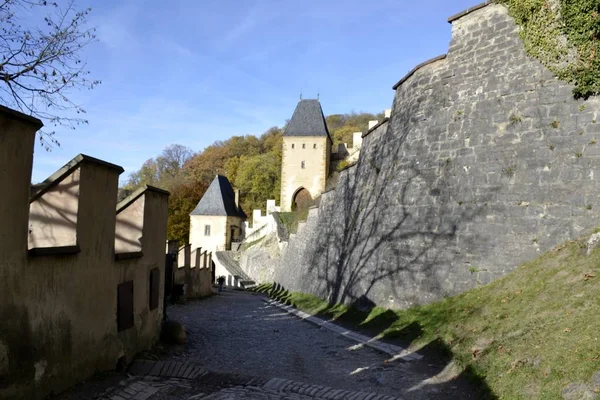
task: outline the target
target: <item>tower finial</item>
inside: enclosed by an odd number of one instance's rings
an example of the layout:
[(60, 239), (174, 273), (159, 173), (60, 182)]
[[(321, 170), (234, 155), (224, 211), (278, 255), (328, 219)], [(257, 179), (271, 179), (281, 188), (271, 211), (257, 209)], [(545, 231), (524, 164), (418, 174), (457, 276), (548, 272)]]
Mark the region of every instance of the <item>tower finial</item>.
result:
[(318, 91), (317, 96), (317, 100), (320, 100), (320, 93), (319, 92), (321, 91)]
[(302, 92), (301, 90), (300, 96), (300, 100), (302, 100)]

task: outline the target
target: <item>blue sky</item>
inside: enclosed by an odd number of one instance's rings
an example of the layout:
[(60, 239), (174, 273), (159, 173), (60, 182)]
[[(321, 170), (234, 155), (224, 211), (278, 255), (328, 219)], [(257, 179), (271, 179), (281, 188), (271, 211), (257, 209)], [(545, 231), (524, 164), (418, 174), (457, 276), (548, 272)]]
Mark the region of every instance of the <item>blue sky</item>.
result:
[[(281, 126), (290, 118), (300, 94), (313, 99), (319, 93), (325, 115), (354, 111), (379, 112), (391, 107), (393, 96), (392, 86), (416, 65), (430, 58), (447, 52), (451, 27), (446, 21), (449, 16), (476, 4), (478, 0), (423, 0), (416, 2), (400, 0), (182, 0), (105, 0), (92, 3), (90, 25), (96, 26), (99, 40), (86, 48), (84, 57), (94, 77), (103, 81), (95, 90), (74, 92), (71, 97), (85, 108), (90, 124), (74, 130), (58, 129), (55, 136), (62, 146), (48, 152), (36, 146), (32, 182), (40, 182), (80, 152), (123, 166), (122, 181), (146, 160), (159, 154), (164, 147), (177, 143), (199, 151), (217, 140), (224, 140), (234, 135), (260, 134), (273, 126)], [(91, 5), (79, 0), (80, 7)]]

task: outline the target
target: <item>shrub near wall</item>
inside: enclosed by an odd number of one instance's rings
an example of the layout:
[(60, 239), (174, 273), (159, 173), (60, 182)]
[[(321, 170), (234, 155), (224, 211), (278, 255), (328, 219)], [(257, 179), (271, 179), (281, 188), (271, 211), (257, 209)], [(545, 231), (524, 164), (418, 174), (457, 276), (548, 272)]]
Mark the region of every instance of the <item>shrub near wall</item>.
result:
[(497, 0), (508, 7), (510, 14), (521, 28), (520, 35), (528, 53), (539, 60), (561, 79), (576, 85), (573, 92), (576, 98), (587, 98), (600, 93), (600, 0)]

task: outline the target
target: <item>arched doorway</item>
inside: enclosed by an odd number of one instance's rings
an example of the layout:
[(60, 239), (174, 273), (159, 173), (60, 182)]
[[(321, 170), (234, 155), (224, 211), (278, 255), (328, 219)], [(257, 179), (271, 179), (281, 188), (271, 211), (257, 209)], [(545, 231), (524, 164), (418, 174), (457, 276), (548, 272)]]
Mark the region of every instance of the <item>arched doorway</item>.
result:
[(311, 195), (309, 191), (304, 188), (299, 188), (295, 193), (292, 199), (292, 210), (305, 210), (309, 208), (313, 204), (313, 200)]

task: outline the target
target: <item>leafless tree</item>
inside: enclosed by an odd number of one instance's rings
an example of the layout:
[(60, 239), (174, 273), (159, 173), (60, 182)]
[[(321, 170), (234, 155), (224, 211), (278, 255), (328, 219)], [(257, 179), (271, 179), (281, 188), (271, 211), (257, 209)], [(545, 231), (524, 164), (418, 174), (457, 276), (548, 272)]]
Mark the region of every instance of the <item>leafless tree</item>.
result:
[(95, 29), (86, 27), (87, 17), (92, 9), (77, 10), (74, 0), (67, 0), (61, 4), (40, 0), (0, 0), (0, 99), (1, 103), (43, 120), (47, 127), (39, 136), (41, 144), (47, 149), (58, 143), (54, 137), (53, 127), (62, 126), (74, 129), (79, 125), (89, 123), (84, 117), (85, 110), (68, 97), (72, 89), (93, 88), (101, 81), (91, 79), (85, 63), (81, 58), (83, 48), (95, 40)]

